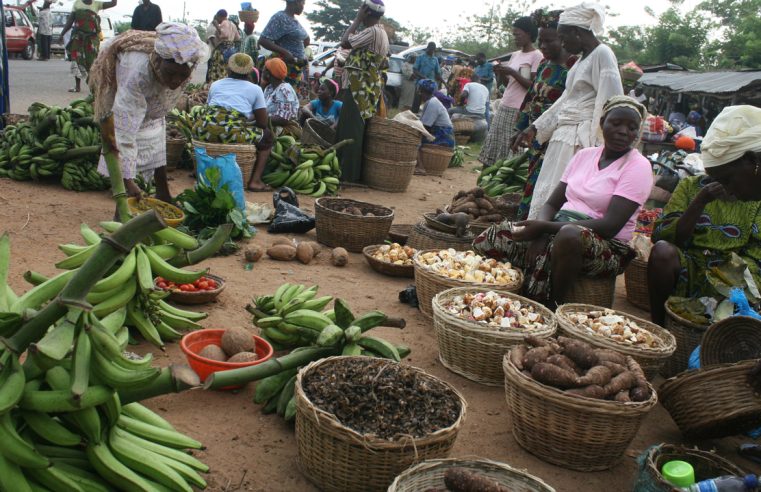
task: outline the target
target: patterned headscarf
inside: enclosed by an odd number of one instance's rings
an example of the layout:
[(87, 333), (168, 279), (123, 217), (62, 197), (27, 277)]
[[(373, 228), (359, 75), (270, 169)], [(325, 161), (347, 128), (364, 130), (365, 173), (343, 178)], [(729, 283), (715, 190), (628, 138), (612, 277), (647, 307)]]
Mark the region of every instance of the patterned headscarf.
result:
[(626, 108), (631, 109), (638, 113), (643, 124), (648, 115), (646, 107), (631, 97), (622, 95), (614, 96), (607, 100), (603, 108), (603, 116), (605, 116), (615, 109), (620, 108)]
[(535, 24), (540, 28), (545, 28), (556, 29), (558, 26), (560, 16), (563, 12), (563, 10), (555, 10), (547, 11), (543, 9), (537, 9), (531, 16)]
[(283, 60), (279, 58), (269, 58), (265, 63), (265, 67), (270, 74), (276, 79), (283, 80), (287, 76), (288, 72), (287, 66)]
[(701, 150), (703, 164), (705, 168), (715, 167), (735, 162), (748, 151), (761, 152), (761, 108), (748, 105), (726, 106), (712, 123), (702, 141)]
[(158, 25), (156, 29), (157, 38), (154, 45), (155, 52), (163, 59), (173, 60), (179, 64), (195, 64), (207, 57), (208, 53), (207, 45), (200, 39), (195, 29), (184, 24), (165, 22)]
[(591, 31), (596, 35), (600, 35), (604, 33), (604, 24), (606, 15), (604, 6), (594, 2), (582, 2), (584, 3), (565, 9), (559, 19), (559, 25), (573, 26), (582, 28)]
[(433, 80), (427, 79), (423, 79), (418, 82), (418, 87), (423, 91), (428, 92), (432, 94), (437, 90), (437, 85)]
[(382, 16), (385, 12), (385, 3), (381, 0), (364, 0), (364, 5), (366, 6), (373, 12), (379, 16)]

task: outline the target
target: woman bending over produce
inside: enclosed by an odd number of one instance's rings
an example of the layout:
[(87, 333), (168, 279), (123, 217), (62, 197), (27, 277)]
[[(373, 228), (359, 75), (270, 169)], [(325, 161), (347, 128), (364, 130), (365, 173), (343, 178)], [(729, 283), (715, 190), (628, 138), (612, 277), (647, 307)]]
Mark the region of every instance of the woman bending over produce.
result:
[(653, 321), (662, 325), (665, 320), (664, 302), (672, 295), (687, 297), (718, 296), (706, 275), (711, 268), (727, 262), (733, 253), (739, 255), (745, 262), (756, 284), (761, 285), (761, 109), (750, 106), (731, 106), (724, 109), (711, 125), (701, 146), (702, 158), (708, 176), (697, 176), (684, 179), (678, 185), (664, 210), (664, 216), (656, 223), (652, 240), (657, 242), (651, 252), (648, 268), (648, 280)]
[(627, 245), (633, 234), (638, 210), (648, 198), (653, 181), (651, 167), (648, 160), (634, 148), (647, 112), (644, 107), (633, 99), (625, 96), (615, 96), (605, 104), (600, 122), (605, 145), (579, 151), (570, 162), (559, 183), (536, 219), (515, 223), (506, 222), (492, 226), (475, 239), (473, 246), (476, 251), (499, 260), (509, 261), (524, 270), (526, 277), (525, 291), (527, 295), (552, 307), (564, 301), (570, 288), (579, 275), (592, 277), (620, 274), (633, 257), (635, 252)]

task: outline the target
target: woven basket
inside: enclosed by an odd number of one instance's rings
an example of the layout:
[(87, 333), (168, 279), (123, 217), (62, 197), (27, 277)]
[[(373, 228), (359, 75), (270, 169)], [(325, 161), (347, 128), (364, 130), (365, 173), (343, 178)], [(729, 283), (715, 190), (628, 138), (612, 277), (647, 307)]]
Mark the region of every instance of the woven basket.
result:
[(390, 228), (388, 236), (391, 241), (399, 244), (403, 246), (407, 244), (408, 238), (414, 225), (408, 224), (392, 224)]
[(473, 237), (469, 235), (459, 238), (453, 234), (449, 234), (437, 231), (427, 226), (425, 222), (420, 222), (414, 226), (408, 238), (407, 245), (417, 250), (446, 249), (452, 248), (458, 251), (465, 251), (471, 249), (472, 245)]
[(626, 269), (624, 274), (627, 300), (635, 306), (649, 312), (650, 310), (649, 292), (647, 280), (647, 262), (639, 258), (634, 258)]
[(555, 315), (543, 305), (514, 294), (503, 294), (519, 301), (524, 305), (530, 305), (546, 319), (546, 328), (541, 330), (527, 331), (516, 329), (508, 331), (496, 331), (474, 321), (466, 320), (445, 311), (444, 305), (455, 296), (471, 293), (487, 292), (492, 289), (466, 287), (450, 289), (436, 295), (432, 301), (433, 317), (439, 353), (439, 359), (446, 368), (466, 378), (479, 383), (492, 386), (501, 386), (504, 382), (504, 372), (502, 368), (503, 357), (513, 346), (524, 343), (524, 337), (529, 334), (541, 338), (549, 338), (555, 333), (557, 326)]
[(389, 192), (405, 192), (407, 189), (412, 179), (417, 161), (404, 161), (388, 160), (370, 156), (365, 153), (362, 170), (362, 176), (363, 182), (373, 189)]
[(174, 169), (178, 167), (182, 160), (182, 156), (185, 148), (185, 139), (174, 139), (166, 138), (166, 161), (168, 169)]
[(471, 282), (455, 279), (446, 278), (421, 268), (416, 258), (421, 254), (434, 251), (439, 251), (439, 249), (433, 249), (431, 250), (420, 250), (416, 253), (414, 263), (415, 279), (415, 283), (420, 311), (430, 318), (433, 316), (433, 310), (432, 303), (435, 296), (440, 293), (451, 288), (464, 287), (475, 289), (481, 288), (506, 293), (516, 293), (521, 290), (523, 282), (523, 274), (519, 271), (518, 281), (514, 284), (489, 284), (485, 283)]
[(593, 277), (580, 276), (574, 283), (563, 302), (568, 303), (588, 304), (608, 308), (612, 307), (614, 301), (616, 278), (615, 276), (604, 277)]
[(455, 141), (456, 145), (461, 146), (465, 145), (469, 143), (472, 137), (468, 134), (455, 134)]
[(388, 489), (388, 492), (424, 492), (430, 490), (446, 490), (444, 480), (445, 473), (451, 468), (464, 468), (503, 486), (510, 490), (525, 492), (554, 492), (554, 489), (540, 479), (521, 470), (516, 469), (506, 464), (484, 459), (444, 459), (442, 460), (428, 460), (410, 468), (399, 475)]
[(619, 462), (638, 430), (647, 413), (657, 404), (658, 395), (650, 385), (651, 399), (645, 402), (619, 402), (587, 398), (569, 395), (560, 390), (542, 384), (525, 375), (514, 366), (506, 355), (503, 362), (507, 403), (511, 417), (513, 435), (520, 446), (545, 461), (566, 468), (581, 471), (595, 471), (609, 469)]
[(565, 304), (557, 308), (556, 313), (560, 330), (568, 337), (582, 340), (596, 347), (611, 349), (634, 358), (640, 365), (649, 381), (655, 377), (667, 358), (671, 356), (676, 348), (676, 341), (671, 333), (658, 325), (623, 312), (615, 311), (615, 314), (624, 316), (635, 322), (642, 328), (647, 330), (661, 340), (662, 344), (656, 348), (638, 347), (623, 343), (619, 343), (607, 338), (590, 333), (585, 329), (570, 321), (569, 314), (576, 312), (600, 311), (604, 309), (598, 306), (580, 304)]
[(639, 457), (639, 470), (633, 490), (639, 492), (673, 492), (678, 490), (663, 477), (661, 470), (664, 464), (670, 461), (677, 460), (685, 461), (693, 467), (696, 482), (726, 475), (739, 476), (745, 476), (744, 472), (733, 463), (712, 452), (669, 444), (661, 444), (652, 447)]
[(676, 340), (677, 348), (671, 357), (667, 359), (661, 370), (661, 374), (666, 378), (670, 378), (687, 369), (688, 365), (689, 357), (694, 350), (700, 344), (708, 325), (699, 325), (683, 318), (674, 313), (669, 307), (667, 302), (665, 306), (667, 317), (666, 316), (665, 328), (673, 334)]
[(256, 23), (259, 18), (259, 10), (245, 10), (237, 12), (241, 22), (248, 23)]
[(761, 358), (761, 320), (749, 317), (739, 316), (734, 316), (715, 323), (708, 328), (702, 339), (700, 353), (701, 367), (717, 364), (723, 364), (740, 362), (746, 360), (753, 360)]
[(202, 291), (190, 292), (176, 291), (171, 293), (168, 297), (170, 301), (185, 305), (196, 305), (205, 304), (214, 301), (222, 292), (225, 289), (226, 283), (223, 278), (210, 274), (206, 274), (205, 277), (215, 280), (217, 284), (218, 288), (210, 291)]
[(686, 438), (693, 439), (717, 438), (746, 432), (761, 425), (761, 396), (754, 394), (753, 388), (747, 384), (748, 373), (755, 366), (757, 361), (746, 361), (734, 364), (721, 364), (684, 372), (668, 380), (659, 387), (661, 402)]
[(407, 266), (401, 265), (397, 265), (374, 258), (373, 255), (381, 245), (372, 245), (364, 248), (363, 255), (373, 270), (384, 275), (396, 277), (414, 278), (414, 266), (412, 265)]
[(475, 126), (473, 119), (469, 118), (459, 118), (452, 120), (453, 130), (456, 135), (458, 133), (469, 134), (473, 133)]
[(30, 116), (27, 114), (3, 113), (2, 115), (5, 126), (18, 125), (19, 123), (26, 122), (30, 120)]
[[(347, 357), (328, 357), (311, 363), (299, 371), (296, 383), (296, 439), (300, 464), (303, 474), (320, 489), (326, 491), (386, 491), (397, 475), (411, 466), (426, 459), (445, 458), (449, 455), (466, 414), (466, 401), (453, 386), (418, 369), (420, 377), (447, 388), (460, 400), (461, 412), (454, 424), (423, 438), (412, 438), (390, 441), (366, 435), (362, 435), (340, 423), (335, 417), (312, 404), (303, 391), (302, 380), (311, 371), (318, 367)], [(383, 359), (372, 359), (380, 368), (395, 362)], [(366, 357), (354, 357), (366, 361)]]
[(228, 154), (235, 154), (236, 162), (241, 169), (244, 185), (247, 183), (254, 169), (256, 161), (257, 151), (255, 145), (243, 144), (222, 144), (202, 142), (193, 139), (192, 143), (195, 148), (205, 148), (208, 155), (212, 157), (216, 157)]
[(387, 160), (410, 162), (408, 161), (417, 161), (418, 148), (421, 143), (422, 135), (411, 127), (398, 122), (380, 117), (374, 117), (368, 120), (365, 135), (365, 154), (371, 157)]
[(454, 153), (454, 149), (438, 145), (425, 144), (420, 147), (418, 160), (420, 164), (426, 171), (427, 175), (436, 176), (442, 176), (447, 169)]
[[(352, 252), (362, 252), (366, 246), (383, 243), (387, 236), (394, 217), (393, 210), (381, 206), (349, 199), (328, 197), (323, 197), (315, 201), (316, 232), (318, 242), (331, 247), (342, 247)], [(358, 216), (338, 211), (351, 206), (357, 207), (365, 213), (373, 213), (375, 217)]]
[(304, 125), (301, 140), (302, 146), (316, 145), (324, 148), (328, 148), (335, 144), (336, 136), (336, 132), (328, 125), (313, 118), (309, 118)]

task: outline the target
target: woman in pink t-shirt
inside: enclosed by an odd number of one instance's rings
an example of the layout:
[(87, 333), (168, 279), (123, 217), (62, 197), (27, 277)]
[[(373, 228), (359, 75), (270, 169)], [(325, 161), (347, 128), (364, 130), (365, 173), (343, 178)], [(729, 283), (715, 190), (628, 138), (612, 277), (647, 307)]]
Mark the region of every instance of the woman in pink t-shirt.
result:
[(635, 149), (647, 111), (644, 106), (628, 96), (615, 96), (606, 103), (600, 123), (604, 139), (604, 146), (580, 150), (571, 160), (560, 182), (536, 219), (515, 223), (506, 222), (493, 226), (475, 239), (473, 246), (476, 251), (491, 257), (509, 261), (524, 270), (527, 279), (524, 288), (526, 295), (543, 302), (552, 307), (563, 302), (571, 286), (579, 275), (594, 277), (621, 274), (635, 253), (627, 244), (632, 237), (637, 213), (648, 197), (653, 184), (652, 165)]
[(490, 166), (502, 159), (509, 158), (513, 155), (510, 146), (512, 140), (516, 133), (515, 126), (524, 98), (532, 84), (539, 65), (543, 58), (542, 52), (534, 47), (533, 43), (537, 40), (538, 28), (531, 17), (522, 17), (513, 22), (513, 36), (516, 44), (520, 49), (512, 53), (509, 61), (494, 68), (499, 80), (506, 80), (506, 87), (500, 104), (491, 123), (490, 129), (481, 151), (479, 159), (485, 166)]

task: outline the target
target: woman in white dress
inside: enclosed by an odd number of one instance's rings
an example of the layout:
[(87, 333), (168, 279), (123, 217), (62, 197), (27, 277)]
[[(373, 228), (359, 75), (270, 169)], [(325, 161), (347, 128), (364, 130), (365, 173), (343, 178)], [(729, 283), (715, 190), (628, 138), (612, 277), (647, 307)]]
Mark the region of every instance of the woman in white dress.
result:
[(542, 168), (536, 183), (528, 219), (535, 219), (561, 178), (568, 163), (579, 149), (602, 145), (600, 122), (605, 102), (613, 96), (624, 94), (617, 59), (612, 50), (597, 39), (597, 35), (602, 34), (605, 15), (605, 8), (597, 3), (586, 2), (567, 9), (560, 15), (558, 31), (564, 49), (571, 54), (581, 54), (581, 58), (568, 73), (565, 92), (551, 107), (528, 128), (516, 137), (513, 147), (520, 145), (530, 145), (534, 138), (541, 143), (549, 141)]

